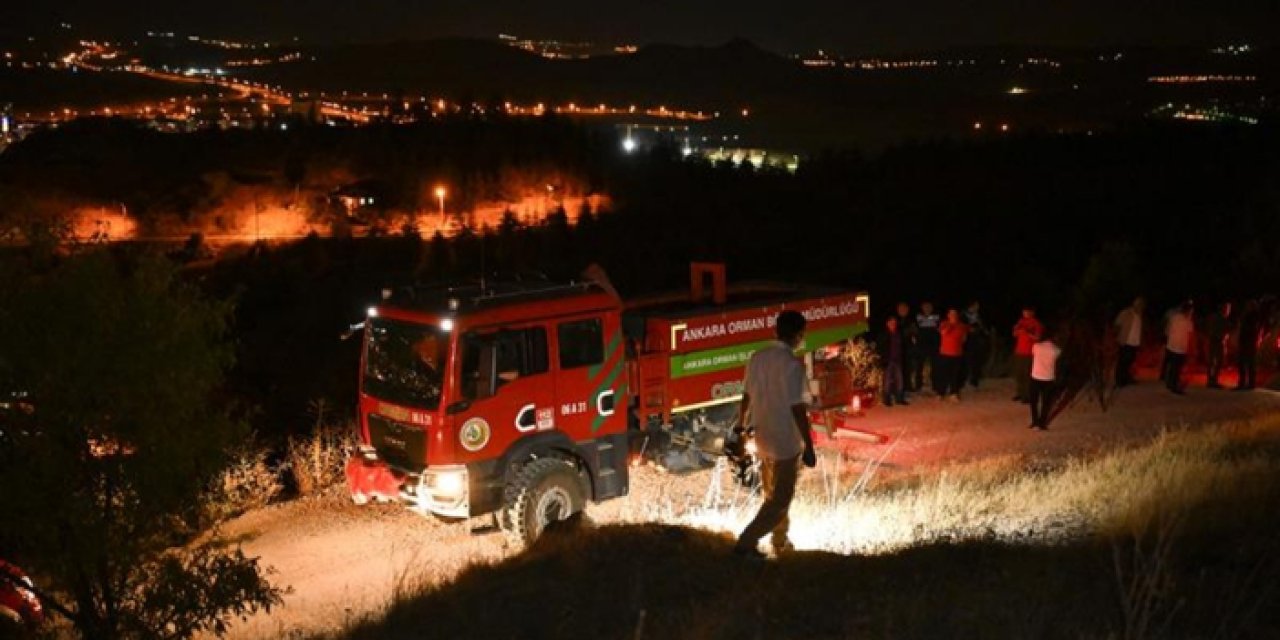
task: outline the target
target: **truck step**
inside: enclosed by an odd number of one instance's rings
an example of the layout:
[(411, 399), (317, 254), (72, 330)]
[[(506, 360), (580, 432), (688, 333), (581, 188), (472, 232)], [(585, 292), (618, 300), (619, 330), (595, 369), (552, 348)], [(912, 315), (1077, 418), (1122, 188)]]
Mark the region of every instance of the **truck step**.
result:
[(626, 495), (627, 489), (622, 477), (617, 474), (616, 470), (609, 468), (599, 470), (597, 477), (597, 495), (602, 499)]

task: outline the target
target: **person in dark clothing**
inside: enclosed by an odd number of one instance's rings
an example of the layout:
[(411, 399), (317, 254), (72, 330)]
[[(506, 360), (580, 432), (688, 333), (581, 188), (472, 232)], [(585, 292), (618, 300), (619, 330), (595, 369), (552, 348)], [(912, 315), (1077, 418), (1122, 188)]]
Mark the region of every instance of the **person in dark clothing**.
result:
[(896, 306), (896, 314), (899, 329), (902, 333), (906, 350), (903, 372), (905, 391), (912, 392), (920, 390), (912, 384), (911, 375), (920, 356), (918, 344), (918, 330), (914, 317), (910, 312), (910, 308), (907, 302), (899, 302)]
[(904, 376), (907, 357), (907, 347), (905, 333), (900, 329), (898, 316), (891, 316), (886, 320), (885, 329), (877, 342), (877, 352), (883, 367), (882, 388), (884, 406), (891, 407), (896, 403), (902, 405), (907, 405), (904, 388)]
[(1257, 355), (1258, 348), (1262, 335), (1262, 318), (1259, 305), (1256, 300), (1250, 300), (1246, 305), (1240, 319), (1237, 358), (1239, 377), (1235, 391), (1245, 391), (1254, 389), (1256, 385)]
[(939, 373), (939, 351), (941, 339), (938, 329), (941, 321), (940, 316), (934, 312), (934, 308), (931, 302), (925, 301), (920, 304), (920, 311), (916, 316), (917, 344), (918, 358), (913, 364), (914, 368), (912, 384), (912, 388), (916, 390), (923, 389), (925, 365), (929, 365), (932, 388), (937, 395), (942, 396), (942, 382)]
[(1219, 307), (1208, 319), (1206, 323), (1206, 335), (1207, 339), (1206, 350), (1207, 384), (1209, 388), (1222, 389), (1218, 379), (1225, 360), (1227, 346), (1226, 344), (1234, 318), (1232, 316), (1232, 306), (1230, 302), (1224, 302)]
[(983, 376), (990, 346), (990, 341), (987, 328), (980, 315), (980, 304), (973, 300), (964, 312), (964, 320), (968, 327), (968, 335), (964, 347), (964, 364), (965, 376), (970, 386), (977, 388)]

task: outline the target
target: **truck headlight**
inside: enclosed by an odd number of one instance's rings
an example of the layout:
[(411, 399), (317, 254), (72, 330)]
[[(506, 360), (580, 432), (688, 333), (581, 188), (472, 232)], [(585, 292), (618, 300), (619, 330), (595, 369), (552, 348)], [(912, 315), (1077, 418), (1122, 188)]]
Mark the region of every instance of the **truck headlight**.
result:
[(436, 489), (439, 494), (448, 495), (457, 495), (462, 492), (464, 485), (464, 477), (459, 473), (449, 473), (438, 476)]
[(460, 467), (434, 470), (428, 469), (425, 473), (426, 486), (431, 495), (438, 499), (459, 499), (467, 494), (467, 475), (465, 467)]

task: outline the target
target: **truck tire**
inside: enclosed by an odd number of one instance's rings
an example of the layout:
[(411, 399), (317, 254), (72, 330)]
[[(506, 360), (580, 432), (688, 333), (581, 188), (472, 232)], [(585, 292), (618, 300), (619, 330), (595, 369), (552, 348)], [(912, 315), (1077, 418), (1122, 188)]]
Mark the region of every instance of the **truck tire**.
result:
[(576, 470), (572, 465), (561, 459), (546, 457), (534, 460), (524, 465), (506, 487), (504, 493), (504, 505), (498, 519), (500, 524), (511, 541), (519, 545), (529, 545), (538, 537), (549, 522), (566, 519), (585, 508), (585, 492)]

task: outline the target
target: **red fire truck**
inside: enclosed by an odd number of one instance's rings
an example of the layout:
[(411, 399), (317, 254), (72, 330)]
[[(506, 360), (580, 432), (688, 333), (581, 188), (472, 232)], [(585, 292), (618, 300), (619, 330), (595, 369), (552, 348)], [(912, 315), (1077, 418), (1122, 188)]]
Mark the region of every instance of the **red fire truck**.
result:
[(708, 436), (723, 439), (741, 396), (743, 367), (752, 352), (773, 339), (775, 316), (783, 309), (797, 309), (810, 320), (803, 350), (814, 380), (815, 411), (846, 403), (853, 392), (843, 368), (814, 358), (814, 349), (843, 343), (866, 330), (869, 300), (863, 293), (771, 283), (748, 283), (727, 287), (722, 264), (694, 264), (689, 292), (624, 301), (605, 283), (510, 282), (395, 290), (369, 312), (365, 323), (359, 401), (362, 452), (348, 463), (347, 478), (357, 502), (378, 496), (402, 500), (415, 508), (453, 519), (494, 514), (498, 526), (519, 540), (532, 541), (547, 523), (581, 511), (588, 500), (598, 502), (628, 493), (628, 451), (648, 434), (666, 434), (668, 443), (689, 444)]

